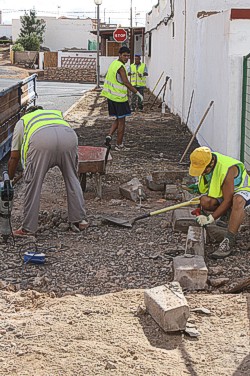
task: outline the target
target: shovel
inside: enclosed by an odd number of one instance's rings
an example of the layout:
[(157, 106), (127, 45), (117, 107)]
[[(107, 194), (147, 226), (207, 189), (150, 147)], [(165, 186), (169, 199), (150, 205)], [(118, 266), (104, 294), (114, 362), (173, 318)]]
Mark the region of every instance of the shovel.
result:
[(194, 205), (198, 205), (200, 202), (200, 197), (196, 197), (189, 200), (189, 201), (178, 204), (172, 206), (166, 207), (162, 209), (147, 213), (140, 216), (134, 218), (130, 220), (122, 218), (117, 218), (110, 216), (103, 216), (102, 218), (103, 220), (113, 224), (116, 225), (128, 228), (132, 228), (133, 224), (137, 221), (143, 219), (156, 215), (160, 214), (180, 208)]

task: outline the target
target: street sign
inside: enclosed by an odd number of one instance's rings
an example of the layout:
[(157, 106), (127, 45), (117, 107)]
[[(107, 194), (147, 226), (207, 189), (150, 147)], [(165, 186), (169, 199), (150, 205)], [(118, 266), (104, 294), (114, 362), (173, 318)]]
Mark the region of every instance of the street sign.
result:
[(113, 37), (116, 42), (124, 42), (127, 38), (127, 33), (125, 29), (120, 28), (116, 29), (113, 33)]

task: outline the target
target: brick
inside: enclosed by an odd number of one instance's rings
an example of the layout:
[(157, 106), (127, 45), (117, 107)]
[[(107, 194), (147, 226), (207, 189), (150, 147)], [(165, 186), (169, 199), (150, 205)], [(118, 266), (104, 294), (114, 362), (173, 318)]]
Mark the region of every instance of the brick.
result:
[(210, 242), (215, 243), (220, 243), (224, 238), (227, 232), (227, 228), (215, 225), (212, 224), (212, 225), (207, 226), (207, 231), (206, 229), (207, 234), (207, 238)]
[(188, 176), (188, 170), (172, 170), (168, 171), (156, 171), (152, 173), (152, 177), (154, 182), (158, 184), (175, 184), (178, 182), (182, 182), (182, 180)]
[(163, 182), (162, 184), (155, 183), (153, 180), (152, 175), (146, 177), (146, 184), (147, 188), (148, 188), (153, 191), (164, 191), (164, 186)]
[(189, 232), (188, 231), (189, 226), (199, 226), (196, 221), (196, 217), (190, 213), (192, 212), (190, 211), (194, 210), (194, 208), (190, 209), (191, 208), (179, 208), (181, 209), (176, 209), (173, 213), (173, 220), (172, 218), (173, 230), (176, 231), (180, 231), (185, 233)]
[(142, 199), (145, 199), (146, 197), (145, 193), (143, 191), (142, 185), (139, 180), (138, 178), (133, 178), (133, 179), (126, 183), (120, 186), (119, 189), (120, 193), (125, 197), (135, 202), (139, 199), (139, 189), (140, 187)]
[(182, 256), (178, 256), (173, 259), (174, 281), (178, 281), (183, 288), (190, 290), (200, 290), (205, 289), (208, 275), (208, 270), (205, 263), (203, 256), (193, 255), (184, 255)]
[(182, 201), (182, 192), (177, 186), (172, 184), (172, 185), (167, 184), (166, 186), (165, 184), (165, 189), (164, 198), (167, 200), (172, 200), (176, 201), (178, 200)]
[(167, 332), (177, 331), (181, 330), (185, 330), (188, 317), (189, 317), (189, 309), (188, 304), (184, 296), (181, 288), (179, 282), (172, 282), (165, 285), (154, 287), (154, 288), (145, 290), (144, 295), (144, 300), (147, 310), (152, 317), (163, 330)]
[(204, 256), (205, 250), (205, 229), (201, 227), (189, 226), (188, 231), (186, 242), (186, 253), (188, 254)]

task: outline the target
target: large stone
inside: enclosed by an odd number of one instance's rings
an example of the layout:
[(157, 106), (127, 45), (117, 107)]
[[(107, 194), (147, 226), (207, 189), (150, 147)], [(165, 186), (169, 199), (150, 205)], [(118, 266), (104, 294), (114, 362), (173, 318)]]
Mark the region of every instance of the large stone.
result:
[(176, 186), (178, 185), (170, 184), (172, 185), (169, 184), (165, 185), (165, 189), (164, 198), (167, 200), (171, 200), (175, 201), (179, 200), (181, 201), (183, 196), (182, 193), (181, 189)]
[(208, 272), (203, 256), (193, 255), (185, 255), (183, 256), (178, 256), (173, 259), (174, 280), (179, 282), (182, 287), (190, 290), (200, 290), (205, 289), (207, 280)]
[(152, 317), (164, 331), (169, 332), (183, 330), (185, 330), (188, 317), (189, 317), (189, 309), (188, 304), (184, 296), (181, 288), (179, 282), (172, 282), (165, 285), (160, 286), (145, 290), (144, 295), (144, 299), (147, 310)]
[(138, 178), (133, 178), (133, 179), (126, 183), (120, 186), (119, 189), (120, 193), (125, 197), (135, 202), (140, 198), (144, 200), (146, 197), (145, 193), (144, 193), (142, 185), (139, 180)]
[(213, 243), (220, 243), (224, 238), (228, 230), (227, 231), (227, 227), (223, 227), (211, 224), (212, 225), (208, 225), (206, 230), (207, 234), (207, 240)]
[(205, 233), (206, 235), (205, 229), (201, 227), (189, 226), (188, 231), (186, 242), (186, 253), (188, 254), (204, 256), (205, 250)]
[(195, 216), (191, 214), (191, 211), (195, 209), (185, 208), (179, 208), (181, 209), (176, 209), (173, 213), (173, 217), (172, 221), (173, 225), (173, 230), (176, 231), (181, 231), (187, 234), (189, 226), (199, 226), (196, 221), (196, 217)]
[(152, 173), (152, 177), (154, 182), (158, 184), (175, 184), (178, 182), (182, 182), (184, 178), (187, 178), (188, 176), (188, 170), (172, 170), (170, 171), (156, 171)]
[(147, 188), (148, 188), (153, 191), (164, 191), (164, 186), (163, 182), (162, 184), (155, 183), (153, 180), (152, 175), (150, 175), (146, 177), (146, 184)]

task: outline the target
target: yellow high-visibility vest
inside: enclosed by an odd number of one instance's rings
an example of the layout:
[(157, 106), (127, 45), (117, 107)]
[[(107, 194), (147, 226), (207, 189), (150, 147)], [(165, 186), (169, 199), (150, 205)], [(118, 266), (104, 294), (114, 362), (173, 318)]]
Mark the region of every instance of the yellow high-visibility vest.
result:
[(246, 191), (250, 191), (250, 178), (243, 163), (231, 157), (215, 152), (211, 153), (216, 156), (217, 159), (216, 164), (213, 170), (210, 182), (208, 183), (205, 182), (204, 176), (199, 176), (199, 189), (200, 193), (207, 193), (209, 197), (216, 198), (222, 198), (223, 196), (222, 190), (222, 186), (228, 172), (228, 169), (233, 166), (237, 166), (242, 172), (242, 177), (241, 181), (238, 185), (233, 188), (235, 193), (239, 191), (245, 190)]
[(115, 102), (124, 102), (128, 101), (127, 87), (124, 84), (117, 81), (117, 72), (124, 64), (118, 60), (114, 60), (110, 65), (106, 76), (105, 79), (103, 90), (102, 89), (101, 95)]
[(61, 111), (55, 110), (37, 110), (22, 116), (20, 120), (23, 120), (24, 126), (24, 135), (22, 144), (21, 149), (21, 162), (24, 169), (26, 164), (26, 159), (29, 146), (29, 142), (31, 137), (33, 133), (44, 126), (47, 126), (53, 124), (61, 124), (70, 127), (70, 124), (64, 120), (63, 116)]
[[(137, 70), (137, 66), (136, 64), (132, 64), (130, 65), (131, 77), (131, 82), (132, 86), (145, 87), (146, 85), (146, 76), (143, 76), (145, 69), (146, 66), (145, 63), (140, 63)], [(143, 77), (139, 77), (139, 74), (143, 75), (141, 76)]]

